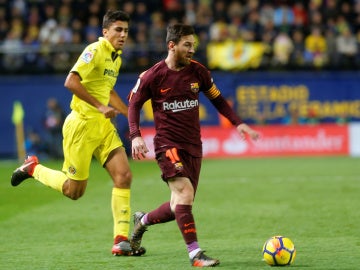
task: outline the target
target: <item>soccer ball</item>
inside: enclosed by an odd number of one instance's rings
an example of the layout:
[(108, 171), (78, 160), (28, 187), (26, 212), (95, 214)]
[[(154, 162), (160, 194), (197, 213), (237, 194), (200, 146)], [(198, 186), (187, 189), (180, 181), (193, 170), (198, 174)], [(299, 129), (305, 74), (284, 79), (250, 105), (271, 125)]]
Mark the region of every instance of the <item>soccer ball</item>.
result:
[(273, 236), (265, 242), (263, 246), (263, 250), (262, 252), (264, 261), (269, 265), (274, 266), (282, 266), (289, 265), (293, 263), (296, 255), (296, 251), (295, 247), (293, 243), (289, 238), (282, 236)]

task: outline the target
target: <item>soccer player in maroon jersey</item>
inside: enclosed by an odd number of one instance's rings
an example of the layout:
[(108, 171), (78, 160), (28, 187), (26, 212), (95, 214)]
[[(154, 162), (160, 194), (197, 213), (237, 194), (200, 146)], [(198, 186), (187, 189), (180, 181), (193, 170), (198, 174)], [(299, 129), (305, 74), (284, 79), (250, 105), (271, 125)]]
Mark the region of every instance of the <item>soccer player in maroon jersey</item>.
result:
[(143, 234), (150, 225), (176, 220), (188, 250), (191, 264), (196, 267), (207, 267), (219, 265), (219, 260), (206, 256), (198, 244), (196, 228), (192, 211), (192, 206), (198, 184), (202, 159), (202, 146), (200, 132), (199, 109), (199, 93), (203, 92), (221, 114), (225, 116), (236, 128), (242, 138), (247, 134), (254, 140), (258, 139), (259, 134), (242, 121), (231, 108), (214, 83), (207, 68), (192, 59), (196, 46), (194, 29), (190, 26), (182, 24), (176, 24), (168, 27), (166, 40), (168, 51), (166, 59), (159, 62), (149, 69), (141, 74), (129, 97), (128, 119), (132, 144), (132, 156), (135, 160), (144, 158), (148, 149), (141, 135), (139, 124), (140, 118), (140, 111), (145, 101), (151, 98), (156, 132), (154, 140), (156, 158), (162, 173), (162, 178), (169, 186), (171, 193), (171, 200), (164, 203), (149, 213), (139, 212), (134, 213), (134, 228), (130, 243), (133, 249), (139, 249)]

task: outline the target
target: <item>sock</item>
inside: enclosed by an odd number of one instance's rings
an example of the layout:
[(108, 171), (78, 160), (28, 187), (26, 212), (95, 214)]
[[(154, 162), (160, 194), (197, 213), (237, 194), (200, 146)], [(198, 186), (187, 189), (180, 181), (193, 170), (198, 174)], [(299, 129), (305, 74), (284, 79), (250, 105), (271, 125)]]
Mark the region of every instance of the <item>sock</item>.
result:
[(64, 182), (68, 179), (66, 175), (61, 171), (54, 170), (46, 167), (40, 164), (38, 164), (35, 168), (33, 173), (33, 177), (37, 180), (45, 185), (54, 189), (62, 193), (62, 189)]
[(195, 242), (197, 242), (197, 236), (194, 218), (192, 212), (192, 205), (181, 205), (177, 204), (175, 208), (175, 217), (179, 228), (182, 234), (184, 240), (187, 245), (189, 245)]
[[(201, 250), (198, 246), (197, 248), (191, 251), (189, 251), (189, 258), (192, 259), (196, 256), (199, 251), (201, 251)], [(198, 245), (197, 242), (193, 242), (197, 244), (195, 245)], [(188, 251), (189, 249), (189, 244), (188, 246)]]
[(141, 219), (140, 221), (142, 225), (148, 225), (149, 224), (148, 217), (148, 213), (146, 213)]
[(156, 209), (148, 213), (144, 219), (142, 219), (143, 224), (146, 225), (150, 225), (159, 223), (163, 223), (171, 221), (175, 219), (175, 215), (174, 214), (171, 210), (170, 206), (170, 202), (167, 202), (163, 204)]
[(127, 238), (129, 233), (130, 225), (130, 189), (126, 189), (112, 188), (112, 196), (111, 203), (114, 225), (114, 239), (118, 236), (123, 236)]

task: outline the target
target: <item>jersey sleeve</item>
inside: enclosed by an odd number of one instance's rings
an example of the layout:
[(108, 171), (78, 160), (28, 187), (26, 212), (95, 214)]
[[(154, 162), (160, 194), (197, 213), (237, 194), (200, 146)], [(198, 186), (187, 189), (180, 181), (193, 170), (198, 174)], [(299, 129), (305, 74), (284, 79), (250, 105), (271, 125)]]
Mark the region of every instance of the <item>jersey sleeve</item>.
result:
[(240, 118), (234, 111), (228, 103), (226, 99), (222, 96), (220, 92), (219, 91), (219, 95), (217, 95), (217, 97), (213, 99), (210, 99), (211, 102), (218, 111), (220, 113), (224, 116), (235, 126), (237, 126), (242, 123), (242, 120)]
[(89, 73), (93, 70), (96, 65), (96, 49), (95, 49), (90, 46), (89, 46), (84, 49), (84, 50), (73, 67), (70, 72), (74, 72), (78, 74), (83, 79), (87, 77)]
[[(223, 96), (211, 78), (211, 83), (210, 87), (205, 90), (204, 93), (207, 98), (208, 98), (217, 110), (220, 113), (224, 116), (235, 126), (237, 126), (243, 122), (240, 118), (234, 111)], [(209, 76), (211, 76), (210, 73), (209, 71)]]
[(140, 112), (144, 103), (150, 98), (150, 87), (147, 81), (147, 76), (144, 76), (144, 73), (139, 76), (139, 77), (134, 87), (127, 97), (129, 102), (128, 107), (128, 115), (129, 131), (129, 135), (131, 141), (133, 138), (141, 136), (140, 127)]
[(213, 83), (213, 79), (212, 79), (210, 71), (204, 66), (201, 64), (196, 62), (197, 64), (197, 71), (199, 76), (201, 80), (201, 88), (200, 90), (205, 93), (212, 87)]

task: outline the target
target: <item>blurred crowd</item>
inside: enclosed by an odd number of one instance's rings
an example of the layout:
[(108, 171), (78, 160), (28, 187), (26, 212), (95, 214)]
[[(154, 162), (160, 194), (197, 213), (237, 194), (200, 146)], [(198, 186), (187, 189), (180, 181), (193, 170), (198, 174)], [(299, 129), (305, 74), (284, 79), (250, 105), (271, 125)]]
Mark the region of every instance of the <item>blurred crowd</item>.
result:
[(150, 66), (166, 55), (165, 35), (167, 25), (176, 22), (183, 22), (193, 25), (197, 33), (199, 45), (195, 58), (206, 64), (208, 44), (214, 42), (220, 43), (230, 40), (241, 40), (245, 42), (261, 42), (265, 48), (261, 63), (257, 68), (262, 70), (285, 69), (340, 69), (353, 70), (360, 67), (360, 0), (307, 0), (303, 1), (291, 0), (175, 0), (122, 1), (112, 0), (59, 0), (55, 1), (35, 0), (0, 0), (0, 73), (66, 72), (71, 68), (85, 45), (95, 41), (102, 35), (101, 19), (107, 9), (122, 9), (131, 15), (131, 24), (128, 41), (123, 53), (123, 71), (142, 71)]
[(51, 158), (55, 159), (59, 159), (63, 157), (62, 142), (63, 137), (62, 134), (62, 127), (66, 117), (66, 113), (56, 98), (50, 97), (46, 103), (46, 108), (43, 117), (41, 121), (43, 129), (37, 130), (31, 126), (26, 128), (25, 148), (27, 155), (36, 155), (43, 159)]

